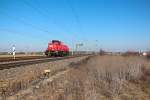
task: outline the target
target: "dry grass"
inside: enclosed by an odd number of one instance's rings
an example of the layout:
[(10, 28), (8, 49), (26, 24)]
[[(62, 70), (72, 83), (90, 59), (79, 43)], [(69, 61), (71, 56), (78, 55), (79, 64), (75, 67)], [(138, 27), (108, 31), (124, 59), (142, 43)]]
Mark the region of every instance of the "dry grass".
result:
[(25, 66), (9, 69), (4, 70), (0, 70), (0, 100), (1, 100), (1, 97), (6, 97), (11, 96), (15, 94), (21, 90), (27, 89), (28, 88), (33, 85), (37, 84), (38, 82), (43, 80), (48, 77), (45, 77), (44, 74), (44, 70), (46, 69), (50, 69), (51, 71), (51, 75), (54, 75), (56, 73), (66, 69), (71, 62), (76, 62), (81, 60), (82, 59), (87, 58), (85, 57), (80, 57), (78, 58), (74, 58), (68, 59), (57, 61), (45, 63), (37, 64), (33, 65)]
[[(112, 99), (116, 100), (118, 99), (121, 100), (140, 100), (145, 99), (145, 100), (149, 98), (149, 93), (147, 93), (143, 92), (141, 88), (138, 88), (137, 83), (140, 83), (140, 79), (143, 74), (142, 69), (144, 66), (144, 60), (140, 58), (136, 57), (130, 57), (110, 56), (104, 56), (100, 57), (96, 57), (88, 61), (87, 64), (82, 64), (75, 67), (71, 72), (67, 74), (63, 77), (58, 80), (56, 80), (54, 88), (53, 94), (49, 93), (54, 97), (50, 99), (55, 100), (101, 100), (99, 99), (108, 100)], [(50, 89), (53, 88), (48, 86), (47, 89)], [(58, 83), (62, 85), (59, 87)], [(65, 80), (67, 82), (62, 82)], [(61, 89), (61, 92), (58, 91)]]
[(71, 63), (70, 66), (71, 68), (69, 72), (65, 73), (59, 77), (56, 78), (52, 81), (48, 82), (45, 84), (39, 84), (37, 87), (39, 88), (33, 88), (32, 91), (23, 93), (24, 94), (20, 94), (13, 99), (11, 100), (15, 100), (16, 98), (20, 100), (149, 100), (150, 96), (150, 64), (148, 60), (148, 62), (144, 59), (139, 57), (133, 56), (135, 57), (129, 56), (131, 57), (113, 56), (95, 56), (97, 57), (88, 58), (77, 63)]
[(120, 95), (124, 87), (124, 86), (128, 85), (128, 82), (137, 82), (140, 78), (142, 74), (142, 69), (144, 62), (143, 60), (136, 57), (128, 57), (126, 58), (118, 56), (113, 56), (109, 57), (106, 56), (102, 57), (98, 57), (94, 59), (91, 59), (90, 63), (87, 65), (89, 66), (88, 69), (89, 79), (87, 80), (91, 80), (92, 83), (95, 89), (100, 92), (100, 93), (106, 97), (109, 97), (114, 98), (119, 95)]

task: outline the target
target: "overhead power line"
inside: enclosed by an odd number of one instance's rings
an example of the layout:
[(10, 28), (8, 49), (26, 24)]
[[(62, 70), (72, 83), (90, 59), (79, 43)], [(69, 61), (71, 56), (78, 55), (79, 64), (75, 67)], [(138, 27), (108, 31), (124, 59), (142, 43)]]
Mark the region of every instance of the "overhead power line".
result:
[[(32, 38), (31, 34), (29, 35), (27, 35), (27, 34), (23, 32), (19, 32), (18, 30), (10, 29), (1, 29), (0, 27), (0, 31), (5, 32), (6, 32), (17, 35), (22, 36), (27, 36), (28, 38)], [(34, 36), (35, 36), (35, 35), (34, 34)]]
[(20, 23), (25, 25), (26, 26), (30, 26), (30, 27), (35, 29), (46, 33), (51, 33), (49, 31), (37, 26), (35, 26), (35, 25), (25, 21), (19, 18), (8, 14), (3, 12), (1, 12), (1, 16), (3, 13), (5, 17), (6, 16), (15, 20), (18, 22), (20, 22)]
[(43, 36), (45, 35), (39, 34), (31, 34), (31, 32), (29, 33), (28, 31), (28, 33), (20, 31), (14, 29), (0, 28), (0, 33), (5, 32), (15, 35), (19, 36), (24, 37), (24, 36), (28, 38), (33, 39), (34, 36), (34, 39), (39, 39), (40, 36), (40, 39), (48, 40), (50, 38), (48, 37)]
[[(41, 15), (45, 18), (45, 17), (49, 18), (50, 17), (49, 14), (50, 13), (46, 10), (48, 9), (42, 8), (39, 7), (39, 3), (37, 1), (36, 4), (38, 4), (38, 7), (37, 7), (34, 5), (30, 3), (32, 2), (28, 2), (27, 0), (24, 0), (24, 4), (25, 4), (30, 7), (35, 11)], [(68, 32), (66, 30), (59, 25), (54, 21), (51, 22), (54, 24), (59, 28), (65, 32)], [(35, 4), (35, 3), (34, 2), (34, 4)]]
[(76, 21), (76, 22), (79, 26), (79, 29), (82, 33), (83, 29), (82, 31), (82, 26), (80, 20), (80, 19), (73, 6), (69, 0), (67, 0), (67, 2), (69, 6), (70, 7)]

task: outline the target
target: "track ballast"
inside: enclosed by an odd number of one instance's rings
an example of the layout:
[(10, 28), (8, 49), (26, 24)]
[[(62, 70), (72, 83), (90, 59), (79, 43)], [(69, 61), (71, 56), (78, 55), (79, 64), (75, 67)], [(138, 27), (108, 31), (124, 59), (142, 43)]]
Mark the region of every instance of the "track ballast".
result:
[(60, 57), (46, 58), (34, 59), (30, 60), (16, 61), (8, 62), (4, 62), (0, 63), (0, 70), (13, 68), (26, 65), (38, 64), (39, 63), (50, 62), (58, 60), (69, 59), (70, 58), (81, 57), (81, 55), (79, 56), (80, 55), (76, 56), (72, 56), (64, 57)]

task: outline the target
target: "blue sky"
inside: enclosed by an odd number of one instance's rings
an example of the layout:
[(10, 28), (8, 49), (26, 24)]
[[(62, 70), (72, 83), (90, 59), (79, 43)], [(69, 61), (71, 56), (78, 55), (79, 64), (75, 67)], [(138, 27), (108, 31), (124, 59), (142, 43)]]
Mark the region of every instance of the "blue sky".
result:
[(53, 39), (58, 39), (69, 45), (70, 48), (72, 49), (76, 43), (83, 43), (84, 45), (79, 49), (84, 50), (97, 50), (100, 48), (111, 51), (138, 50), (145, 50), (150, 49), (150, 0), (0, 0), (0, 51), (10, 51), (12, 45), (15, 45), (17, 51), (43, 51), (47, 48), (47, 43)]

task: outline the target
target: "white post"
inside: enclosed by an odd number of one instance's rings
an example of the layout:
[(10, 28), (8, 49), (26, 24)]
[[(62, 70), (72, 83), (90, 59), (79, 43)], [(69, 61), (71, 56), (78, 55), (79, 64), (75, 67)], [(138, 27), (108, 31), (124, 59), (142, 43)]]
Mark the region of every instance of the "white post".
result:
[(13, 52), (13, 57), (15, 60), (15, 48), (14, 44), (12, 48)]

